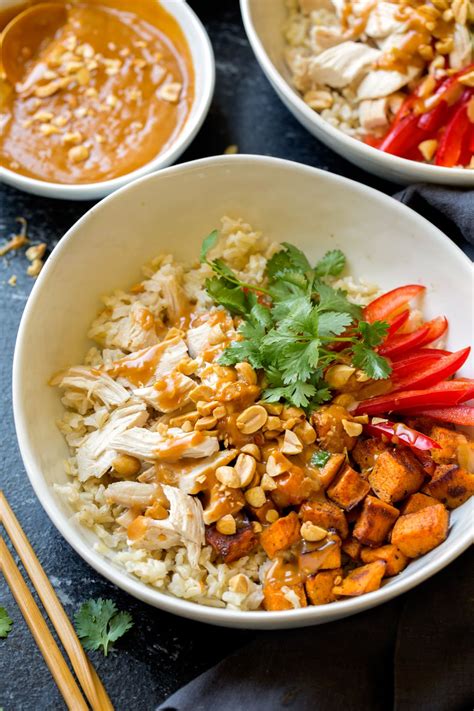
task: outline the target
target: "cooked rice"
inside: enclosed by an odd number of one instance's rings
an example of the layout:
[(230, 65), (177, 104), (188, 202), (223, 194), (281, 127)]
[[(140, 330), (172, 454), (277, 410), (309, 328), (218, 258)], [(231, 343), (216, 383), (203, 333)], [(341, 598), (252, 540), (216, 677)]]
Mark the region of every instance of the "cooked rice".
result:
[[(79, 480), (76, 453), (85, 436), (101, 427), (108, 415), (108, 410), (88, 394), (67, 388), (61, 400), (66, 410), (58, 425), (73, 454), (64, 464), (70, 480), (67, 484), (55, 485), (56, 491), (69, 502), (78, 523), (91, 530), (96, 537), (95, 549), (144, 583), (165, 592), (197, 603), (230, 609), (255, 610), (260, 608), (263, 597), (261, 584), (270, 563), (262, 549), (231, 564), (213, 563), (214, 553), (208, 544), (202, 548), (197, 567), (190, 562), (186, 547), (179, 546), (166, 550), (150, 550), (138, 547), (127, 540), (126, 530), (116, 521), (128, 508), (106, 502), (104, 492), (111, 479), (107, 473), (100, 479)], [(88, 335), (98, 344), (89, 350), (85, 357), (85, 364), (96, 366), (108, 364), (128, 353), (125, 324), (133, 308), (146, 306), (158, 321), (166, 303), (159, 286), (160, 275), (172, 273), (181, 276), (188, 298), (196, 302), (195, 311), (205, 312), (212, 304), (204, 288), (204, 280), (212, 274), (209, 266), (197, 263), (187, 266), (176, 262), (171, 255), (161, 255), (143, 268), (144, 280), (127, 292), (118, 290), (102, 299), (106, 307), (93, 322)], [(221, 238), (212, 256), (221, 256), (237, 273), (242, 280), (255, 284), (262, 281), (267, 260), (279, 249), (279, 245), (270, 243), (263, 235), (241, 220), (223, 217), (221, 229)], [(356, 282), (351, 277), (331, 281), (333, 285), (347, 291), (349, 300), (359, 304), (366, 304), (378, 294), (378, 287), (365, 281)], [(232, 579), (239, 574), (245, 575), (248, 582), (248, 592), (235, 592), (232, 588)], [(291, 590), (285, 595), (294, 607), (301, 605), (296, 595)]]

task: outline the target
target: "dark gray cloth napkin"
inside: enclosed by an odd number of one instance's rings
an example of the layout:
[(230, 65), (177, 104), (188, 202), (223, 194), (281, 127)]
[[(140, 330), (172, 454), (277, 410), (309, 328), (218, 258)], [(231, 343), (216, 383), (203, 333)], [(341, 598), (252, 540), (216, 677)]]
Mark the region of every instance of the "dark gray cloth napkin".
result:
[(469, 711), (474, 707), (474, 655), (473, 650), (474, 552), (471, 548), (442, 572), (410, 592), (386, 604), (352, 617), (324, 625), (302, 629), (257, 633), (255, 640), (204, 673), (171, 696), (156, 711), (345, 711)]
[(449, 236), (453, 226), (458, 230), (461, 236), (474, 245), (474, 190), (465, 190), (437, 185), (420, 184), (407, 187), (402, 191), (397, 193), (394, 197), (419, 212), (446, 232)]

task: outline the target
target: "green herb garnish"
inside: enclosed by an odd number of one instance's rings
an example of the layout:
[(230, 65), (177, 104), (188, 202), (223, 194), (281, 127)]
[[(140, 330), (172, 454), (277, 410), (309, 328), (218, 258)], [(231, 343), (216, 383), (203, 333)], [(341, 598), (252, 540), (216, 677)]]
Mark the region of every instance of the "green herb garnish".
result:
[(331, 454), (324, 450), (319, 450), (314, 453), (311, 458), (310, 463), (311, 465), (319, 468), (323, 468), (326, 465), (330, 458)]
[[(333, 398), (323, 372), (333, 362), (351, 362), (371, 379), (383, 379), (388, 377), (391, 371), (390, 363), (373, 349), (385, 339), (388, 327), (384, 322), (369, 323), (362, 320), (362, 308), (349, 302), (344, 292), (333, 288), (323, 280), (326, 276), (339, 276), (345, 265), (345, 255), (339, 250), (330, 250), (313, 268), (301, 250), (288, 243), (267, 262), (265, 287), (245, 283), (220, 259), (209, 261), (207, 255), (217, 242), (218, 234), (215, 230), (204, 240), (201, 252), (201, 261), (209, 265), (216, 276), (206, 281), (206, 288), (213, 301), (243, 318), (238, 330), (241, 339), (232, 343), (221, 355), (219, 364), (232, 365), (247, 360), (253, 367), (264, 371), (266, 383), (262, 398), (270, 402), (285, 401), (290, 404), (310, 410)], [(340, 351), (333, 350), (336, 343), (341, 343)]]
[(4, 638), (8, 637), (9, 633), (10, 633), (13, 622), (9, 616), (5, 608), (0, 606), (0, 638)]
[(102, 648), (104, 655), (107, 656), (110, 645), (119, 638), (132, 627), (133, 623), (130, 613), (124, 612), (118, 612), (115, 604), (112, 600), (100, 598), (96, 600), (91, 599), (82, 604), (75, 616), (75, 623), (77, 632), (85, 649), (94, 651)]

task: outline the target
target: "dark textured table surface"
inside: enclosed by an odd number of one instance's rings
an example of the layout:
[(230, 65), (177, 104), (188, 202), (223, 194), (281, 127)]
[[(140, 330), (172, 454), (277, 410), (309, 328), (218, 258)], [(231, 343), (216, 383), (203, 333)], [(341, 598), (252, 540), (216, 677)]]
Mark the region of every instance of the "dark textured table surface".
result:
[[(0, 476), (1, 484), (69, 615), (73, 615), (82, 601), (91, 597), (111, 597), (121, 609), (132, 612), (135, 625), (107, 658), (95, 652), (92, 658), (118, 710), (150, 711), (173, 691), (256, 635), (249, 632), (219, 629), (184, 620), (145, 606), (114, 587), (85, 564), (61, 537), (44, 513), (29, 484), (17, 447), (11, 407), (11, 366), (16, 335), (22, 312), (34, 280), (26, 275), (27, 260), (22, 252), (0, 259), (0, 316), (1, 360), (0, 364), (1, 440)], [(367, 174), (348, 163), (310, 136), (283, 107), (258, 67), (243, 31), (237, 0), (193, 0), (192, 4), (207, 28), (214, 48), (217, 68), (216, 90), (209, 116), (194, 143), (182, 157), (183, 161), (221, 153), (230, 144), (237, 144), (240, 152), (272, 155), (305, 163), (341, 174), (390, 193), (396, 192), (397, 187)], [(64, 705), (39, 652), (2, 578), (0, 582), (0, 604), (6, 607), (15, 624), (8, 640), (0, 640), (0, 706), (6, 711), (63, 709)], [(18, 228), (14, 218), (21, 216), (28, 220), (30, 240), (47, 242), (50, 251), (68, 228), (90, 207), (90, 203), (52, 201), (24, 194), (2, 185), (0, 189), (0, 238), (6, 238)], [(467, 251), (467, 246), (456, 234), (449, 234)], [(17, 286), (9, 286), (8, 281), (13, 274), (17, 276)]]

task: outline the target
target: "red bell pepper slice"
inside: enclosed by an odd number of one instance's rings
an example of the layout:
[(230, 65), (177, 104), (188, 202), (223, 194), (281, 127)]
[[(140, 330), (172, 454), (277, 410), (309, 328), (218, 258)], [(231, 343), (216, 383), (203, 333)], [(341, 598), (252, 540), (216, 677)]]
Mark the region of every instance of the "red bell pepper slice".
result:
[(372, 323), (376, 321), (382, 321), (389, 317), (393, 312), (409, 303), (414, 298), (425, 291), (426, 287), (419, 285), (406, 285), (394, 289), (382, 295), (374, 300), (365, 307), (363, 312), (364, 320)]
[(408, 319), (410, 314), (410, 309), (406, 309), (399, 313), (386, 319), (386, 321), (389, 325), (389, 327), (386, 338), (393, 336), (405, 323)]
[(470, 123), (467, 110), (467, 100), (464, 100), (456, 110), (453, 116), (443, 132), (435, 157), (435, 164), (439, 166), (448, 167), (453, 167), (459, 164), (464, 140), (467, 133), (470, 129)]
[(409, 427), (402, 423), (395, 423), (389, 421), (375, 424), (369, 423), (364, 425), (364, 431), (368, 434), (379, 437), (388, 437), (391, 443), (396, 444), (402, 442), (415, 449), (420, 450), (440, 449), (441, 445), (434, 440), (422, 433)]
[(386, 341), (379, 347), (378, 352), (384, 356), (395, 357), (426, 345), (438, 339), (446, 330), (448, 326), (448, 320), (444, 317), (437, 317), (431, 321), (427, 322), (414, 331), (408, 334), (396, 335)]
[(354, 411), (356, 415), (363, 414), (379, 415), (392, 411), (402, 411), (432, 407), (454, 406), (470, 400), (474, 395), (474, 380), (451, 380), (441, 383), (428, 389), (412, 390), (402, 392), (390, 393), (363, 401), (358, 404)]
[(449, 112), (449, 108), (447, 103), (445, 100), (441, 100), (433, 109), (422, 114), (421, 115), (418, 120), (418, 127), (431, 135), (435, 134), (444, 124)]
[(450, 355), (450, 352), (439, 351), (439, 354), (431, 353), (424, 354), (422, 348), (421, 350), (408, 354), (404, 359), (397, 360), (392, 363), (392, 378), (400, 378), (419, 371), (421, 367), (428, 367), (435, 363), (445, 355)]
[(425, 324), (414, 331), (410, 333), (401, 335), (396, 335), (389, 339), (379, 346), (378, 351), (380, 354), (386, 357), (393, 357), (409, 351), (419, 347), (425, 342), (430, 330), (429, 325)]
[(394, 126), (389, 131), (380, 144), (379, 149), (390, 154), (405, 157), (409, 151), (417, 146), (426, 137), (426, 133), (418, 127), (419, 115), (412, 114), (404, 117)]
[(415, 408), (406, 412), (411, 416), (426, 416), (441, 421), (463, 426), (474, 426), (474, 406), (464, 405), (460, 405), (460, 406), (440, 408), (423, 408), (419, 409)]
[(397, 378), (394, 383), (394, 389), (390, 392), (396, 392), (408, 389), (412, 390), (426, 388), (450, 377), (464, 364), (468, 357), (471, 349), (468, 347), (459, 351), (443, 357), (437, 360), (429, 366), (425, 364), (418, 368), (417, 372), (409, 374), (402, 378)]

